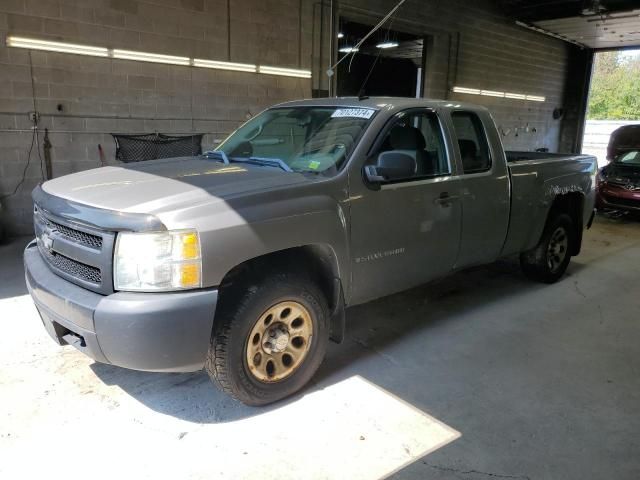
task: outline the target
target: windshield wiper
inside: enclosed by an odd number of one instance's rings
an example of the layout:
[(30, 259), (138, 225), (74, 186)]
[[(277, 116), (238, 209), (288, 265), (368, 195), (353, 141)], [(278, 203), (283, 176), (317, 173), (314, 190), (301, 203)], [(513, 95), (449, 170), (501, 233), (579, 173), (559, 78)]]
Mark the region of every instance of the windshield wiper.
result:
[(207, 151), (203, 153), (203, 157), (204, 156), (208, 159), (213, 159), (222, 161), (225, 165), (229, 165), (231, 163), (230, 162), (227, 156), (224, 152), (225, 151), (218, 150), (215, 150), (211, 151)]
[(264, 166), (268, 166), (280, 168), (287, 172), (294, 172), (283, 160), (275, 158), (253, 157), (249, 157), (247, 158), (232, 158), (231, 161), (236, 162), (243, 163), (247, 163)]

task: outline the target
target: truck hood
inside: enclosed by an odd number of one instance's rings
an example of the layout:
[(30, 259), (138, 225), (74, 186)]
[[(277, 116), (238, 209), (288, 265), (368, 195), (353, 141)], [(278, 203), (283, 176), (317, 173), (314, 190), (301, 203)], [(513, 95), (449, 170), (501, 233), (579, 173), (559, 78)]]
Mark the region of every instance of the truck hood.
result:
[(631, 151), (640, 149), (640, 124), (635, 124), (633, 125), (627, 125), (619, 128), (612, 133), (610, 139), (607, 150), (607, 158), (612, 160), (617, 158), (623, 154)]
[(283, 171), (277, 168), (240, 163), (223, 164), (214, 160), (196, 157), (181, 157), (99, 168), (67, 175), (44, 183), (42, 189), (49, 194), (94, 207), (125, 212), (153, 214), (158, 214), (198, 204), (209, 203), (267, 190), (285, 187), (311, 181), (302, 174)]

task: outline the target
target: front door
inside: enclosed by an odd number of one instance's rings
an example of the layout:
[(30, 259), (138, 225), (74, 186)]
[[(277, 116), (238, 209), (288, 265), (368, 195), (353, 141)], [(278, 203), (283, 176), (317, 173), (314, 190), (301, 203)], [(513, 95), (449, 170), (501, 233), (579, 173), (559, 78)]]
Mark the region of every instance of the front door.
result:
[(415, 286), (448, 273), (454, 265), (458, 252), (461, 224), (460, 179), (452, 175), (451, 164), (444, 140), (441, 124), (435, 111), (414, 109), (397, 114), (376, 142), (369, 163), (375, 164), (382, 152), (392, 151), (410, 155), (415, 161), (413, 172), (405, 178), (382, 184), (378, 189), (367, 187), (363, 180), (354, 176), (350, 191), (351, 249), (353, 280), (352, 303), (359, 303)]

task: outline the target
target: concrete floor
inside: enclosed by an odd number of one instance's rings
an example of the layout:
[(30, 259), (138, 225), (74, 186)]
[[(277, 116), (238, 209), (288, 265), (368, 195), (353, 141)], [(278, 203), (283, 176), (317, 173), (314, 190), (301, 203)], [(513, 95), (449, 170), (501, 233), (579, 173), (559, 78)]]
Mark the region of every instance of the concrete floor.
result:
[(640, 467), (640, 221), (600, 218), (586, 235), (582, 254), (574, 259), (564, 280), (551, 286), (532, 283), (523, 278), (515, 262), (508, 261), (462, 273), (434, 284), (351, 309), (348, 313), (348, 337), (343, 345), (333, 345), (313, 384), (294, 399), (265, 409), (248, 408), (233, 402), (214, 389), (205, 374), (156, 374), (135, 372), (94, 363), (69, 347), (59, 349), (47, 336), (25, 291), (20, 257), (25, 238), (0, 248), (0, 315), (4, 333), (0, 338), (0, 478), (117, 477), (160, 478), (380, 478), (386, 476), (401, 479), (639, 479)]

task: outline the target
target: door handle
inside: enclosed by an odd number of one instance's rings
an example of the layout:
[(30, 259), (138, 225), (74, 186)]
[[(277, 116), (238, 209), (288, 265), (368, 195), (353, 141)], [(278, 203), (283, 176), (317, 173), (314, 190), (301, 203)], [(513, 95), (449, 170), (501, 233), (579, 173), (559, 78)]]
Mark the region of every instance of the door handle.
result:
[(443, 192), (434, 201), (435, 204), (440, 205), (442, 206), (447, 205), (455, 201), (459, 200), (460, 197), (457, 195), (451, 195), (447, 192)]

